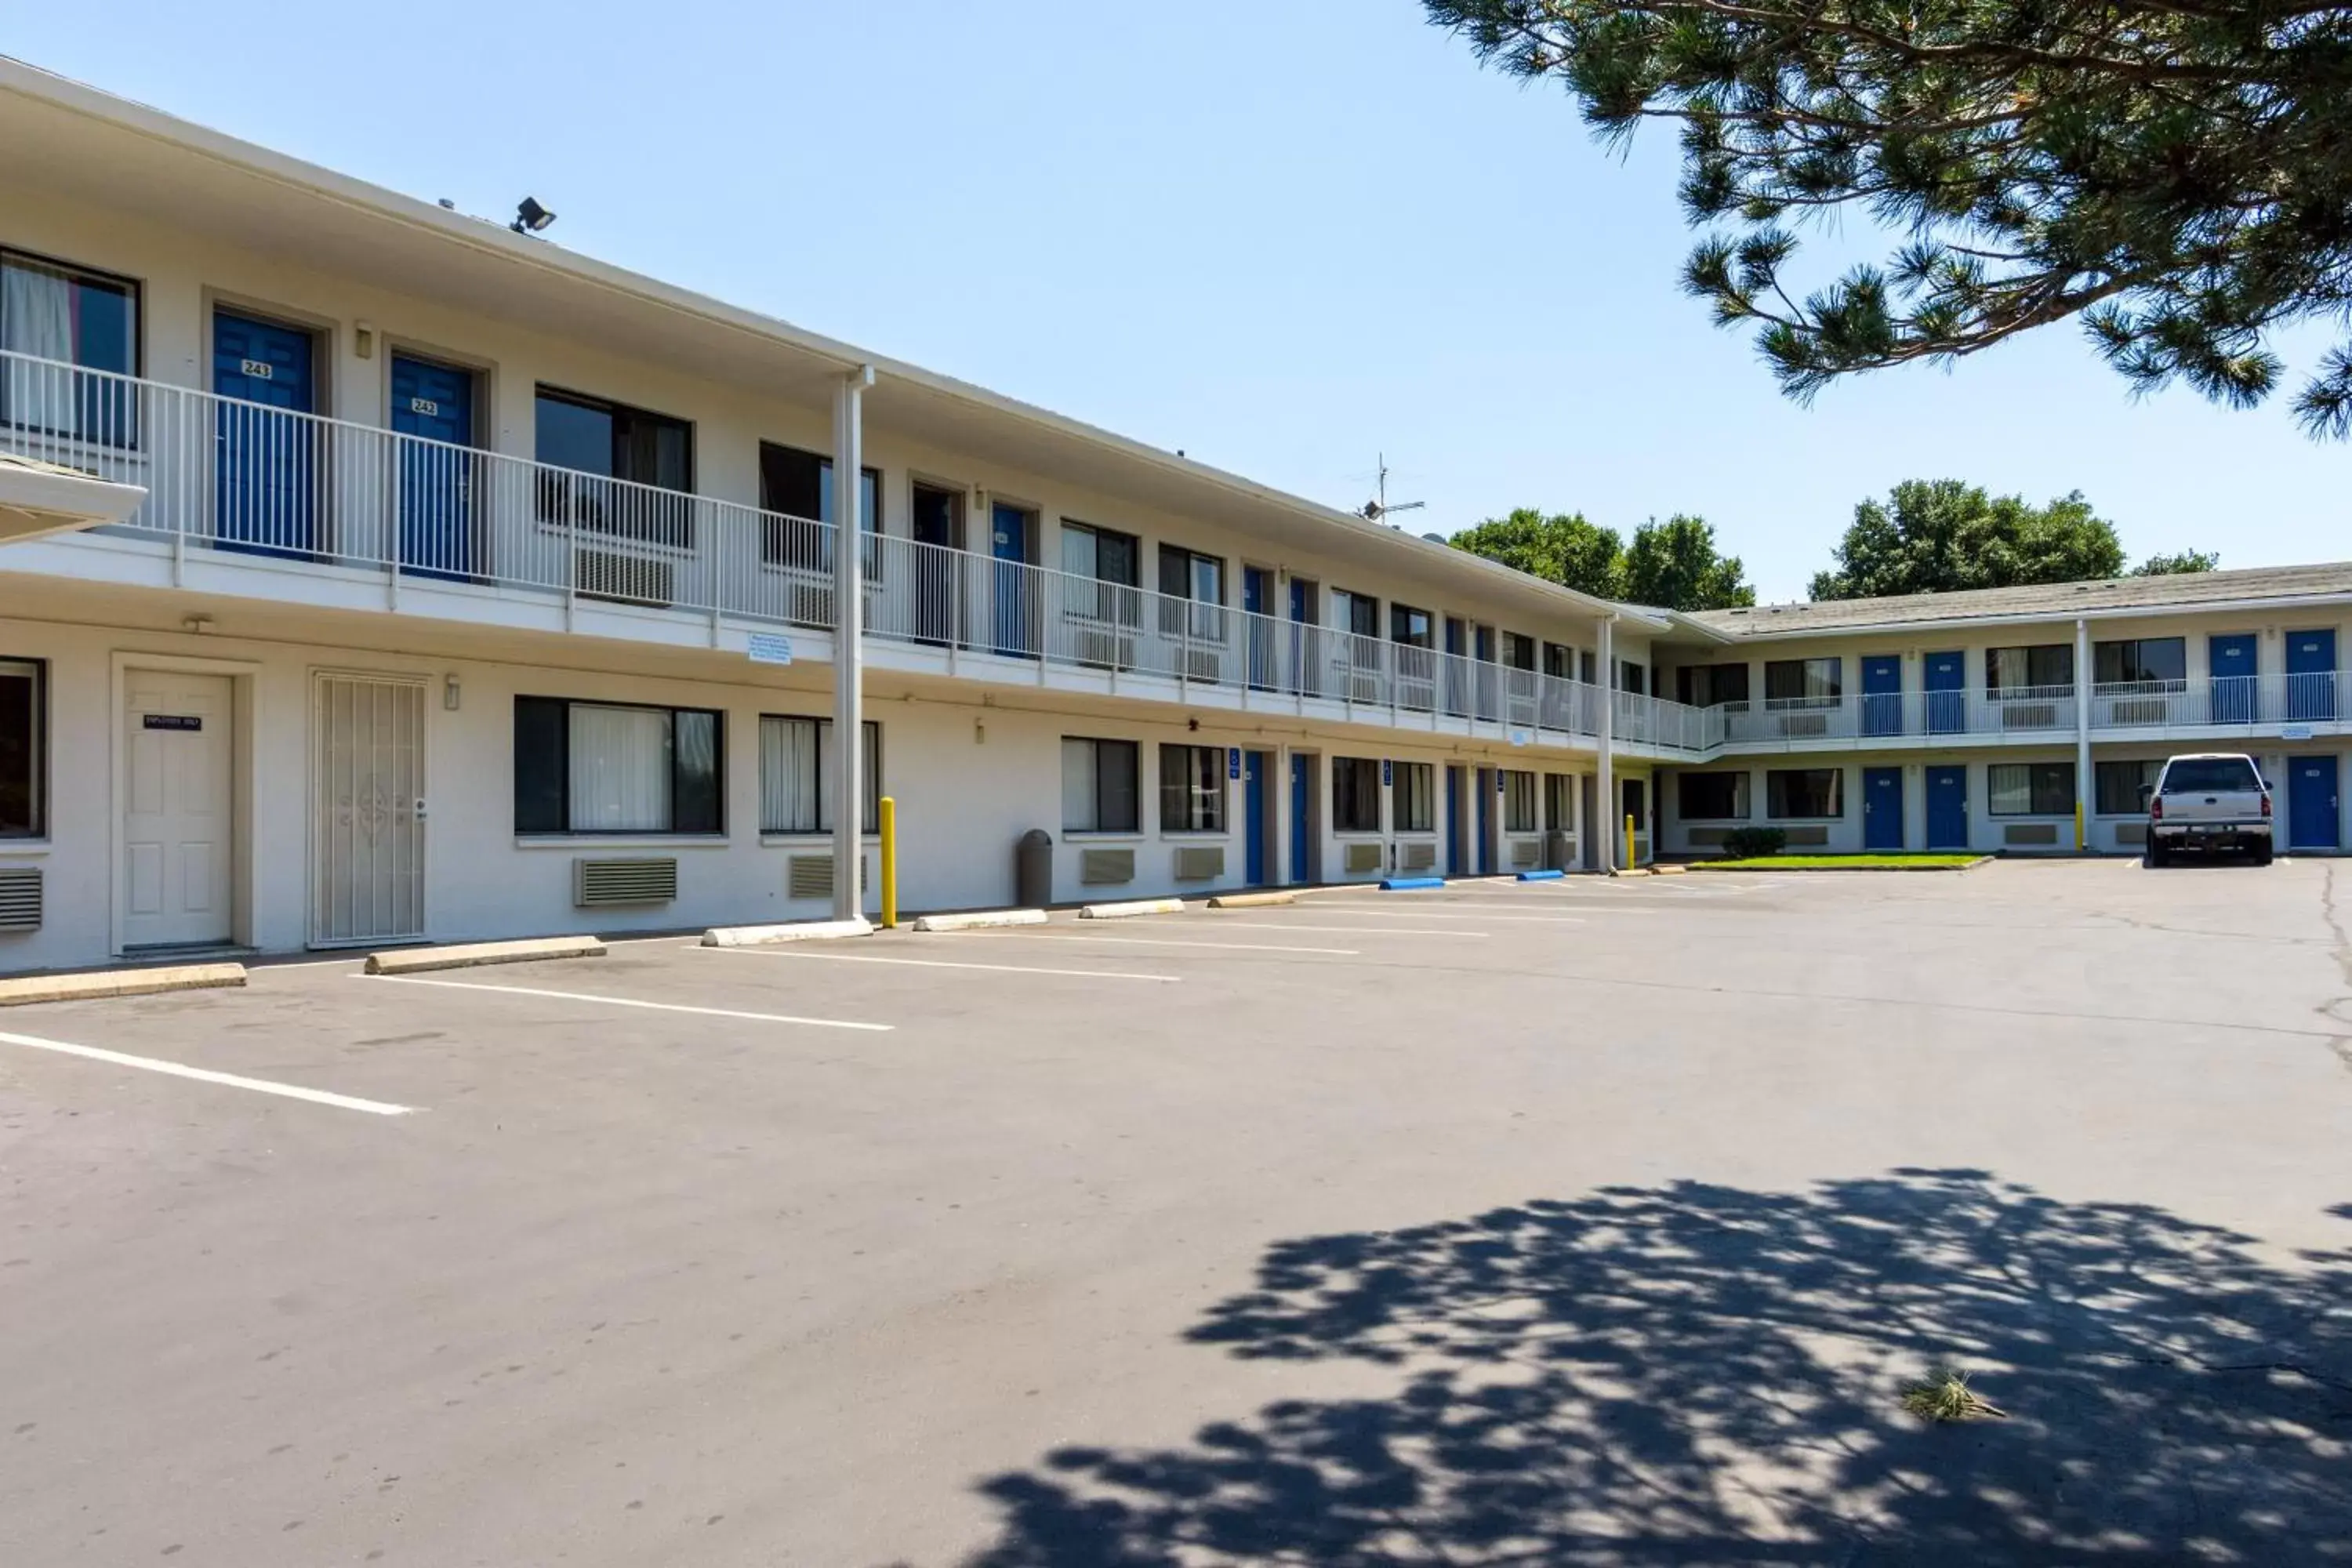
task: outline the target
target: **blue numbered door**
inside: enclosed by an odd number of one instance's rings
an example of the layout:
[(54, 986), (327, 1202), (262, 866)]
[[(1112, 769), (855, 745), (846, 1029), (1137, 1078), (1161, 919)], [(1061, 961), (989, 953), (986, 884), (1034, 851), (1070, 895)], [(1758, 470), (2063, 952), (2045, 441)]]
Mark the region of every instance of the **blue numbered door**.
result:
[(1489, 768), (1479, 768), (1475, 774), (1477, 799), (1475, 862), (1479, 875), (1492, 875), (1494, 868), (1494, 827), (1496, 795), (1500, 784), (1500, 770)]
[(1862, 692), (1861, 733), (1866, 736), (1897, 735), (1903, 731), (1901, 658), (1897, 655), (1864, 656), (1861, 660)]
[(466, 577), (478, 571), (475, 530), (475, 377), (472, 372), (395, 353), (391, 362), (392, 429), (401, 437), (398, 458), (400, 560), (405, 569), (436, 576)]
[(1964, 850), (1969, 847), (1967, 777), (1965, 766), (1950, 765), (1926, 768), (1927, 816), (1926, 847), (1930, 850)]
[(2256, 716), (2257, 637), (2253, 634), (2215, 635), (2209, 639), (2209, 666), (2211, 681), (2211, 718), (2215, 723), (2252, 723)]
[(1261, 751), (1246, 751), (1242, 755), (1244, 810), (1244, 838), (1245, 880), (1251, 887), (1263, 886), (1266, 879), (1266, 835), (1265, 783), (1272, 755)]
[(1464, 822), (1462, 795), (1463, 784), (1463, 769), (1449, 764), (1445, 769), (1446, 791), (1445, 841), (1445, 873), (1450, 876), (1462, 874), (1465, 862), (1463, 844)]
[(1900, 767), (1875, 767), (1864, 769), (1864, 850), (1875, 852), (1897, 852), (1905, 847), (1903, 771)]
[(2288, 632), (2286, 636), (2286, 717), (2293, 721), (2333, 720), (2336, 715), (2336, 632), (2331, 628)]
[(2339, 758), (2333, 754), (2288, 757), (2287, 762), (2288, 782), (2288, 847), (2297, 849), (2333, 850), (2340, 847)]
[(1242, 585), (1250, 685), (1258, 689), (1273, 689), (1275, 683), (1275, 646), (1270, 617), (1274, 602), (1274, 574), (1265, 568), (1244, 566)]
[(1030, 559), (1030, 514), (1016, 507), (999, 503), (992, 508), (992, 553), (994, 559), (995, 652), (1007, 657), (1027, 657), (1033, 652), (1027, 634), (1030, 622), (1027, 563)]
[(1958, 733), (1965, 728), (1965, 655), (1959, 650), (1927, 654), (1922, 669), (1927, 708), (1927, 730), (1934, 733)]
[(221, 310), (214, 315), (213, 391), (222, 399), (215, 411), (216, 537), (226, 548), (288, 553), (315, 554), (319, 545), (317, 521), (318, 426), (305, 416), (316, 411), (315, 342), (312, 334)]
[(1293, 753), (1290, 760), (1291, 881), (1297, 886), (1315, 881), (1313, 874), (1313, 843), (1312, 818), (1314, 758), (1309, 753)]

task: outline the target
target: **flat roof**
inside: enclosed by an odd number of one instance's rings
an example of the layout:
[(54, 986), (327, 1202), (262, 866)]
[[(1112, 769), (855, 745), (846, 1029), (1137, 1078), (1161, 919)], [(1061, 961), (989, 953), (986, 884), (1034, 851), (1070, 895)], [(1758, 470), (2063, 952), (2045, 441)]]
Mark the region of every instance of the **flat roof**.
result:
[(1971, 620), (2051, 619), (2137, 611), (2184, 610), (2352, 596), (2352, 562), (2141, 576), (1968, 591), (1770, 605), (1694, 613), (1679, 618), (1733, 639), (1835, 633)]

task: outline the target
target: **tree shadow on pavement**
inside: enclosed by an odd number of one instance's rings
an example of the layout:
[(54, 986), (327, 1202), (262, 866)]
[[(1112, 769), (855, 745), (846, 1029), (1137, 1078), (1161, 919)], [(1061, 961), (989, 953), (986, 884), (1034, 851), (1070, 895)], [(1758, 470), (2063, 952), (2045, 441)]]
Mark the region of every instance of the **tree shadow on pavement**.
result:
[[(1979, 1172), (1904, 1170), (1790, 1195), (1693, 1184), (1609, 1189), (1401, 1231), (1296, 1239), (1268, 1251), (1256, 1289), (1217, 1305), (1188, 1337), (1241, 1357), (1299, 1362), (1349, 1357), (1394, 1369), (1388, 1398), (1281, 1402), (1167, 1449), (1066, 1448), (983, 1488), (1008, 1515), (1002, 1538), (968, 1568), (1470, 1568), (1678, 1564), (2328, 1563), (2352, 1562), (2352, 1251), (2265, 1262), (2245, 1237), (2138, 1205), (2062, 1204)], [(1945, 1363), (1959, 1365), (2010, 1419), (1931, 1427), (1899, 1408), (1905, 1384)]]

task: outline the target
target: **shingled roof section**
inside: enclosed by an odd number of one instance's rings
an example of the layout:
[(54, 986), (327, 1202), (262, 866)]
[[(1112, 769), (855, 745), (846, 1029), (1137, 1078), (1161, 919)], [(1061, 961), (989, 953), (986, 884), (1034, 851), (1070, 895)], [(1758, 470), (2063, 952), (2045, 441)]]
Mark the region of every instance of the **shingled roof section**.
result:
[(2201, 605), (2274, 599), (2352, 596), (2352, 562), (2122, 578), (2005, 588), (1782, 605), (1694, 613), (1685, 618), (1733, 637), (1833, 632), (1994, 617), (2062, 616), (2125, 609), (2192, 609)]

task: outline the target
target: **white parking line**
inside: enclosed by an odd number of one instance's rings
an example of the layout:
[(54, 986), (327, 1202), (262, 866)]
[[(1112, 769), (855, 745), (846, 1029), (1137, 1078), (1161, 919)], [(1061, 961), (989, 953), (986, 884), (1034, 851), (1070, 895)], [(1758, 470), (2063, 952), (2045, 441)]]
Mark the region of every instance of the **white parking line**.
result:
[(382, 1116), (414, 1114), (416, 1108), (376, 1101), (291, 1085), (186, 1066), (179, 1063), (12, 1033), (0, 1033), (0, 1042), (69, 1055), (129, 1068)]
[(1334, 926), (1312, 924), (1296, 924), (1277, 920), (1231, 920), (1219, 916), (1213, 920), (1218, 929), (1246, 929), (1276, 930), (1318, 933), (1481, 939), (1487, 937), (1489, 932), (1454, 930), (1366, 926)]
[(1086, 971), (1042, 967), (803, 951), (789, 952), (764, 948), (708, 948), (688, 943), (691, 951), (809, 961), (886, 964), (1110, 980), (1172, 984), (1181, 983), (1181, 976), (1122, 972)]
[(380, 984), (413, 984), (533, 997), (565, 1000), (683, 1014), (869, 1032), (889, 1032), (896, 1026), (889, 1025), (744, 1011), (656, 1002), (593, 994), (478, 984), (409, 976), (360, 976), (354, 977)]
[(970, 935), (988, 934), (1012, 940), (1085, 942), (1111, 945), (1137, 945), (1285, 952), (1335, 956), (1361, 956), (1357, 950), (1276, 944), (1206, 942), (1175, 939), (1047, 934), (1033, 930), (988, 933), (974, 932)]
[(1589, 923), (1583, 917), (1481, 912), (1474, 913), (1454, 913), (1429, 908), (1417, 908), (1409, 910), (1342, 908), (1328, 903), (1319, 907), (1326, 913), (1343, 914), (1350, 918), (1496, 921), (1517, 923)]

